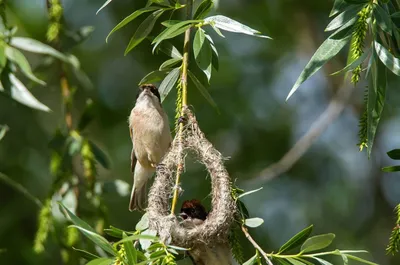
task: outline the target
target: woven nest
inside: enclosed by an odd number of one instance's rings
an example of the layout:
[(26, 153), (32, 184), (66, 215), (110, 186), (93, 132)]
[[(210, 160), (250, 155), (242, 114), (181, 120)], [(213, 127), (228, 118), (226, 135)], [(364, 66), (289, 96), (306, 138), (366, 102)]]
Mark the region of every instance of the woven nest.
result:
[[(180, 142), (180, 137), (176, 136), (169, 151), (157, 169), (156, 177), (149, 194), (148, 205), (148, 211), (150, 229), (156, 230), (160, 236), (161, 240), (165, 242), (172, 243), (178, 246), (189, 248), (199, 244), (203, 244), (210, 246), (227, 242), (228, 234), (236, 212), (236, 207), (231, 195), (230, 180), (228, 173), (223, 164), (223, 157), (205, 137), (200, 129), (196, 120), (192, 112), (186, 108), (185, 115), (187, 122), (184, 128), (182, 142)], [(184, 227), (178, 220), (176, 216), (170, 214), (170, 199), (174, 190), (180, 187), (175, 187), (175, 176), (178, 166), (178, 161), (191, 150), (206, 167), (210, 175), (212, 184), (212, 208), (206, 220), (200, 225), (190, 228)]]

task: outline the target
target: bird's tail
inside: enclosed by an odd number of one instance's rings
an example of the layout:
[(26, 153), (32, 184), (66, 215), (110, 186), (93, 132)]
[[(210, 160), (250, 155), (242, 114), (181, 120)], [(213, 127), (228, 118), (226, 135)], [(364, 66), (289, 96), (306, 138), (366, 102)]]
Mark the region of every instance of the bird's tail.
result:
[(132, 189), (129, 206), (129, 211), (140, 210), (138, 211), (143, 211), (145, 208), (147, 196), (147, 182), (140, 188), (136, 188), (135, 185), (132, 187)]

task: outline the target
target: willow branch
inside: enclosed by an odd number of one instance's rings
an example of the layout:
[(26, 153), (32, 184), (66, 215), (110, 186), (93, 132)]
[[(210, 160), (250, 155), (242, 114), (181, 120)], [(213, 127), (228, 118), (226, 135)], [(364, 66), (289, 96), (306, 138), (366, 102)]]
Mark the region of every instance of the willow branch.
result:
[(257, 243), (251, 236), (249, 233), (247, 228), (242, 225), (241, 228), (246, 237), (253, 246), (259, 251), (266, 261), (268, 265), (273, 265), (273, 264), (270, 259), (269, 259), (267, 254)]
[[(190, 43), (190, 39), (191, 27), (189, 27), (185, 32), (183, 52), (183, 58), (182, 62), (181, 73), (180, 84), (182, 88), (182, 98), (180, 114), (182, 118), (184, 115), (184, 111), (187, 106), (187, 76), (189, 60)], [(183, 124), (182, 121), (179, 125), (179, 132), (178, 130), (179, 138), (179, 146), (180, 154), (178, 163), (177, 167), (176, 178), (171, 209), (171, 214), (174, 214), (179, 193), (179, 189), (180, 177), (183, 171), (184, 165), (184, 159), (182, 155), (183, 148), (182, 146)], [(187, 12), (187, 20), (190, 20), (192, 16), (192, 10), (193, 0), (187, 0), (187, 4), (186, 8)]]

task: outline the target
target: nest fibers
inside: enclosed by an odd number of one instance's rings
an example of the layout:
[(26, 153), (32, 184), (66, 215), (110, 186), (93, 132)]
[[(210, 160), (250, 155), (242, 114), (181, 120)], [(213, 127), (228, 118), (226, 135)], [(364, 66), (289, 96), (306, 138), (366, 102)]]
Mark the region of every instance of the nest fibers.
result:
[[(204, 244), (210, 246), (227, 242), (228, 234), (236, 212), (236, 207), (231, 195), (230, 180), (228, 173), (223, 164), (223, 157), (205, 137), (200, 129), (194, 116), (190, 110), (186, 108), (185, 113), (187, 120), (182, 137), (182, 143), (178, 134), (175, 138), (171, 148), (157, 169), (156, 177), (149, 194), (147, 213), (148, 211), (150, 229), (153, 229), (157, 231), (162, 241), (174, 244), (178, 246), (189, 248), (199, 244)], [(192, 151), (198, 156), (198, 160), (202, 162), (206, 167), (211, 177), (212, 187), (212, 209), (207, 218), (201, 225), (189, 228), (179, 223), (175, 215), (169, 214), (169, 202), (174, 189), (180, 187), (175, 187), (175, 176), (178, 166), (178, 162), (188, 151)]]

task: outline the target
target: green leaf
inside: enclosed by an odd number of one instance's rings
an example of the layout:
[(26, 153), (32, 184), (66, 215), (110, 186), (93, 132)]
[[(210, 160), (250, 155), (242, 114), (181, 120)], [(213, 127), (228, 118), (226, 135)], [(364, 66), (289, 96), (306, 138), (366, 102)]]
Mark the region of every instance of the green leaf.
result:
[(348, 265), (348, 259), (346, 255), (341, 253), (340, 254), (342, 258), (343, 262), (344, 265)]
[(105, 7), (113, 0), (107, 0), (98, 10), (96, 13), (96, 15)]
[(329, 75), (336, 75), (342, 73), (346, 73), (353, 70), (358, 66), (363, 63), (368, 56), (369, 55), (369, 51), (370, 50), (366, 51), (358, 58), (350, 63), (345, 67), (342, 69), (331, 74)]
[(74, 248), (76, 247), (72, 247), (72, 249), (73, 249), (79, 253), (81, 257), (89, 261), (96, 259), (99, 259), (100, 257), (85, 250)]
[(160, 7), (150, 6), (148, 7), (142, 8), (137, 10), (128, 16), (126, 17), (112, 29), (106, 38), (106, 42), (108, 42), (108, 38), (112, 35), (111, 34), (123, 27), (127, 24), (132, 21), (139, 16), (144, 13), (149, 12), (160, 9)]
[(257, 254), (255, 255), (248, 260), (244, 263), (242, 264), (245, 265), (251, 265), (256, 264), (257, 258), (258, 258)]
[(302, 253), (306, 253), (325, 248), (329, 246), (332, 242), (335, 237), (335, 235), (331, 233), (328, 234), (318, 235), (307, 239), (303, 244), (301, 247), (301, 251)]
[(208, 91), (204, 86), (191, 71), (188, 70), (188, 75), (191, 79), (199, 91), (203, 96), (210, 104), (212, 106), (218, 110), (218, 108), (216, 104), (212, 98)]
[(343, 6), (347, 5), (346, 4), (344, 0), (335, 0), (333, 6), (333, 7), (329, 15), (329, 17), (331, 17), (335, 15), (340, 12), (341, 9), (342, 11)]
[(286, 258), (291, 264), (296, 265), (307, 265), (301, 261), (298, 260), (294, 258)]
[[(106, 258), (99, 258), (97, 259), (89, 261), (91, 262), (86, 263), (86, 265), (111, 265), (114, 261), (114, 259)], [(112, 0), (108, 0), (110, 1)]]
[(207, 34), (205, 34), (205, 37), (209, 40), (212, 51), (212, 65), (218, 72), (219, 68), (219, 57), (218, 52), (211, 37)]
[(75, 227), (79, 229), (82, 233), (98, 246), (108, 253), (113, 255), (114, 256), (116, 255), (110, 243), (103, 237), (97, 234), (93, 228), (85, 222), (72, 213), (72, 212), (61, 203), (59, 203), (60, 206), (63, 211), (62, 211), (65, 215), (74, 225), (70, 227)]
[(42, 85), (46, 85), (46, 83), (35, 76), (32, 71), (28, 61), (24, 55), (18, 50), (10, 46), (6, 46), (5, 53), (8, 59), (18, 65), (23, 74), (27, 77), (33, 81), (38, 83)]
[(140, 43), (149, 35), (153, 28), (155, 23), (165, 10), (161, 9), (154, 12), (150, 15), (141, 23), (133, 36), (130, 41), (125, 51), (124, 55), (125, 55)]
[(165, 41), (159, 45), (158, 50), (159, 50), (168, 56), (172, 58), (180, 59), (184, 58), (183, 57), (177, 48), (173, 46), (170, 42)]
[(5, 53), (6, 47), (6, 45), (2, 42), (0, 42), (0, 74), (2, 70), (5, 66), (7, 61)]
[(367, 110), (368, 114), (367, 121), (367, 149), (368, 157), (370, 157), (374, 141), (375, 136), (384, 106), (385, 101), (386, 87), (387, 78), (386, 73), (387, 71), (383, 64), (378, 60), (374, 60), (371, 67), (371, 73), (370, 84), (368, 88), (368, 97)]
[(162, 25), (166, 27), (170, 27), (176, 24), (181, 22), (181, 20), (169, 20), (161, 22)]
[(372, 265), (379, 265), (379, 264), (365, 260), (356, 256), (351, 255), (347, 254), (345, 255), (350, 259), (358, 261), (365, 264)]
[(264, 220), (261, 218), (255, 217), (257, 218), (250, 218), (245, 220), (245, 225), (249, 227), (254, 228), (258, 227), (264, 223)]
[(167, 96), (176, 83), (178, 79), (180, 72), (180, 68), (175, 68), (167, 75), (160, 85), (159, 90), (159, 92), (161, 97), (161, 101), (162, 103)]
[(220, 37), (225, 38), (225, 37), (220, 30), (216, 27), (215, 26), (214, 22), (212, 25), (211, 23), (211, 25), (213, 29)]
[(290, 265), (290, 263), (284, 259), (282, 258), (276, 258), (276, 259), (280, 265)]
[(314, 54), (308, 63), (305, 67), (292, 88), (288, 95), (286, 99), (287, 100), (293, 95), (301, 84), (314, 74), (327, 62), (340, 52), (349, 41), (351, 35), (350, 35), (338, 40), (329, 38), (324, 41)]
[(243, 193), (238, 196), (237, 195), (237, 199), (241, 198), (248, 195), (259, 191), (263, 189), (263, 187), (261, 187), (261, 188), (249, 191)]
[(400, 160), (400, 149), (394, 149), (388, 152), (387, 153), (388, 156), (392, 159), (396, 160)]
[(278, 254), (280, 253), (284, 253), (284, 252), (295, 248), (299, 246), (304, 243), (304, 241), (308, 238), (311, 233), (313, 229), (313, 225), (310, 225), (310, 226), (304, 229), (295, 235), (290, 239), (283, 245), (280, 248)]
[(203, 22), (211, 24), (218, 28), (226, 31), (240, 33), (254, 36), (258, 37), (271, 39), (271, 37), (265, 35), (261, 35), (261, 32), (260, 32), (249, 27), (243, 24), (228, 17), (220, 15), (215, 15), (217, 16), (206, 17)]
[(346, 26), (348, 26), (354, 24), (357, 19), (357, 16), (358, 12), (366, 5), (351, 5), (348, 7), (331, 21), (326, 28), (325, 31), (331, 31), (339, 28), (347, 23), (351, 23)]
[(10, 96), (15, 100), (31, 108), (32, 108), (44, 111), (49, 112), (50, 110), (47, 106), (37, 100), (30, 92), (20, 80), (15, 77), (16, 76), (11, 73), (9, 75), (9, 79), (11, 83), (11, 94)]
[(96, 114), (94, 104), (92, 100), (91, 99), (87, 99), (86, 102), (85, 108), (79, 120), (78, 127), (77, 127), (79, 131), (83, 131), (94, 118)]
[(196, 10), (194, 15), (194, 19), (203, 19), (209, 12), (212, 9), (213, 5), (213, 0), (203, 0)]
[(159, 81), (163, 80), (170, 71), (168, 70), (163, 70), (161, 71), (157, 70), (151, 72), (144, 77), (142, 79), (139, 83), (139, 85), (145, 84), (148, 83), (155, 83)]
[(324, 265), (333, 265), (333, 264), (325, 260), (315, 257), (312, 258), (316, 260), (321, 264)]
[(199, 68), (204, 72), (206, 76), (208, 81), (209, 81), (211, 77), (212, 57), (212, 52), (211, 47), (209, 42), (205, 37), (205, 33), (203, 29), (199, 28), (196, 33), (195, 36), (193, 43), (193, 47), (194, 55), (196, 62)]
[(123, 240), (117, 241), (119, 242), (114, 243), (115, 246), (127, 241), (131, 241), (141, 239), (154, 241), (158, 241), (159, 240), (158, 237), (150, 235), (140, 234), (135, 234), (137, 235), (132, 235), (122, 239)]
[(150, 258), (157, 258), (164, 257), (165, 255), (165, 250), (160, 250), (156, 251), (150, 254)]
[(390, 35), (392, 35), (392, 22), (390, 17), (388, 13), (380, 6), (376, 4), (374, 4), (373, 13), (377, 23), (382, 30), (386, 32)]
[(12, 39), (11, 37), (10, 45), (19, 49), (21, 49), (30, 52), (49, 55), (68, 63), (72, 64), (74, 67), (79, 68), (79, 62), (77, 62), (75, 58), (71, 56), (67, 56), (58, 51), (50, 46), (33, 39), (24, 37), (13, 37)]
[(9, 128), (7, 125), (0, 125), (0, 141), (3, 139), (7, 132), (8, 132)]
[[(137, 253), (136, 249), (135, 249), (132, 241), (125, 241), (124, 243), (125, 255), (128, 261), (128, 265), (133, 265), (137, 263)], [(124, 232), (123, 234), (123, 238), (126, 238), (127, 236)]]
[(164, 70), (169, 69), (177, 64), (183, 60), (180, 58), (173, 58), (166, 60), (164, 63), (163, 62), (159, 68), (159, 70)]
[(153, 239), (145, 238), (140, 238), (139, 241), (140, 245), (142, 249), (147, 251), (147, 250), (151, 245), (151, 244), (156, 242), (160, 239), (157, 237), (156, 238), (157, 232), (157, 231), (149, 229), (141, 233), (141, 236), (148, 236), (153, 237)]
[(105, 152), (93, 142), (94, 141), (89, 140), (89, 144), (91, 148), (95, 158), (97, 162), (101, 164), (105, 169), (110, 169), (110, 162), (109, 158)]
[(382, 170), (384, 172), (388, 172), (388, 173), (392, 172), (396, 172), (400, 171), (400, 165), (398, 166), (393, 166), (383, 167)]
[(113, 237), (120, 238), (122, 238), (124, 231), (115, 227), (111, 226), (109, 227), (111, 228), (105, 229), (104, 228), (104, 232), (109, 235)]
[(376, 41), (374, 41), (374, 44), (376, 52), (379, 58), (387, 68), (395, 74), (399, 76), (400, 76), (400, 60), (392, 55), (385, 47)]
[(143, 231), (147, 229), (148, 229), (149, 225), (148, 215), (146, 212), (141, 218), (139, 222), (136, 225), (135, 229), (138, 231)]

